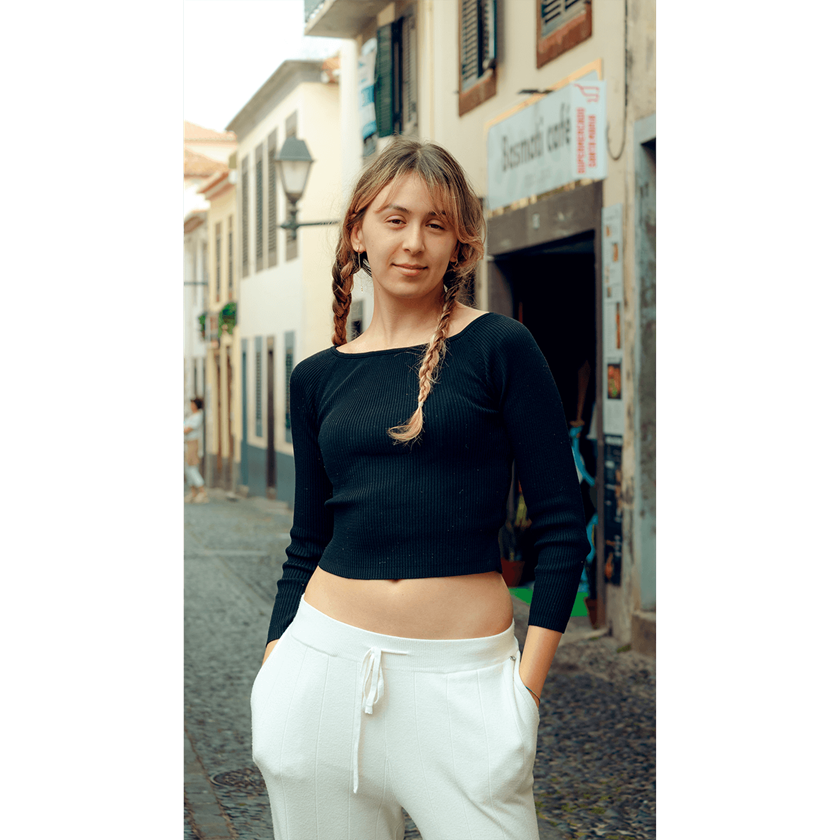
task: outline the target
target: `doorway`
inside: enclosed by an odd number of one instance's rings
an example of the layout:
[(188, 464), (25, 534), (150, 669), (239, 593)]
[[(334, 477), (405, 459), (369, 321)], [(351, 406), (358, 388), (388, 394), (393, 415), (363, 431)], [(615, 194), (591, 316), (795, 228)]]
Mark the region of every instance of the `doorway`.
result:
[(226, 361), (227, 385), (227, 410), (226, 415), (228, 439), (228, 452), (227, 465), (228, 463), (227, 487), (230, 492), (235, 492), (234, 471), (234, 420), (233, 413), (234, 411), (232, 397), (233, 391), (233, 377), (232, 354), (231, 348), (227, 347), (225, 351)]
[(266, 386), (267, 395), (266, 416), (266, 497), (272, 499), (276, 498), (276, 471), (275, 438), (275, 367), (274, 338), (270, 336), (267, 340), (267, 357)]
[[(495, 264), (509, 284), (512, 315), (530, 330), (547, 360), (562, 400), (567, 427), (580, 460), (578, 471), (587, 532), (593, 546), (579, 592), (594, 605), (599, 593), (595, 543), (599, 493), (596, 401), (599, 390), (597, 295), (598, 291), (595, 243), (595, 231), (586, 231), (577, 235), (495, 257)], [(514, 475), (513, 509), (517, 514), (512, 529), (517, 551), (525, 562), (522, 583), (533, 581), (536, 559), (528, 532), (516, 474)]]
[(222, 433), (222, 393), (221, 360), (219, 350), (214, 353), (216, 384), (216, 409), (215, 413), (216, 421), (216, 460), (214, 480), (214, 485), (221, 486), (223, 478)]

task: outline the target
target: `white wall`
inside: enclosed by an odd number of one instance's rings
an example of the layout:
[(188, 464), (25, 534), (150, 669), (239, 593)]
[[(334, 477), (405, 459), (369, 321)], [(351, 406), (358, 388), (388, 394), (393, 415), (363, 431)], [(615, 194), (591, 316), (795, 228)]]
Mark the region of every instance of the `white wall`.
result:
[[(255, 436), (254, 337), (266, 338), (273, 335), (275, 342), (275, 449), (280, 452), (292, 453), (292, 447), (285, 439), (285, 398), (284, 333), (295, 332), (294, 363), (330, 345), (331, 268), (335, 243), (336, 227), (330, 226), (298, 229), (298, 258), (286, 261), (286, 232), (278, 229), (278, 264), (255, 272), (255, 221), (254, 152), (258, 144), (267, 142), (270, 132), (277, 128), (277, 149), (284, 143), (286, 118), (297, 110), (297, 136), (305, 141), (314, 160), (303, 199), (298, 205), (298, 221), (321, 221), (337, 218), (341, 208), (341, 158), (336, 130), (339, 120), (338, 86), (318, 83), (301, 83), (247, 134), (240, 137), (238, 160), (249, 157), (249, 235), (250, 267), (248, 276), (240, 278), (238, 320), (240, 338), (248, 340), (248, 385), (249, 443), (259, 446), (266, 445), (265, 422), (262, 437)], [(277, 224), (286, 219), (286, 201), (278, 178)], [(268, 169), (264, 173), (264, 190), (268, 188)], [(264, 264), (267, 265), (267, 240), (264, 249)]]

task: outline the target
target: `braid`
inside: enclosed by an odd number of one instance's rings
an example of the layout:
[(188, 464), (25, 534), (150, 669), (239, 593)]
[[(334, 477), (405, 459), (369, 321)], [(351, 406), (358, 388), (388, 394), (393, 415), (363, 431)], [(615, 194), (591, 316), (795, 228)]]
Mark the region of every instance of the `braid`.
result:
[(340, 346), (347, 343), (346, 330), (346, 323), (352, 299), (353, 276), (357, 268), (355, 259), (346, 260), (347, 255), (342, 253), (342, 249), (340, 245), (332, 268), (334, 301), (332, 306), (334, 315), (334, 334), (332, 340), (333, 345)]
[(416, 440), (422, 431), (423, 421), (422, 409), (431, 391), (432, 386), (437, 381), (435, 375), (446, 351), (446, 340), (460, 285), (449, 277), (451, 284), (446, 288), (443, 298), (443, 306), (440, 318), (434, 334), (427, 348), (419, 370), (419, 386), (418, 407), (406, 424), (388, 429), (388, 434), (396, 441), (407, 443)]

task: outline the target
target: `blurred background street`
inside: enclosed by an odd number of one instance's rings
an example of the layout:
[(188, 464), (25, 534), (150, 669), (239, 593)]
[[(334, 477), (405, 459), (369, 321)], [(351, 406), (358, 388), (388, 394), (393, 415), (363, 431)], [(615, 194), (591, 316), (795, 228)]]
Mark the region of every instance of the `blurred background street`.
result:
[[(222, 490), (211, 488), (207, 505), (185, 505), (185, 840), (269, 840), (273, 838), (268, 801), (262, 780), (251, 759), (249, 694), (261, 662), (275, 586), (284, 557), (292, 517), (284, 504), (259, 497), (230, 501)], [(574, 838), (653, 838), (655, 834), (655, 659), (625, 649), (600, 631), (593, 631), (588, 618), (573, 618), (560, 646), (545, 687), (535, 772), (535, 791), (542, 840)], [(514, 598), (517, 637), (522, 645), (527, 627), (528, 606)], [(422, 837), (408, 818), (406, 840)]]

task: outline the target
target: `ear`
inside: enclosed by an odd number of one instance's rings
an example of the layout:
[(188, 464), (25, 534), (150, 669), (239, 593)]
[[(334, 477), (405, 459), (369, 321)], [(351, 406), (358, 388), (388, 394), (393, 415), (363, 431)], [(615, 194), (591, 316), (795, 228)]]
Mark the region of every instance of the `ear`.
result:
[(351, 232), (350, 237), (351, 244), (353, 248), (357, 253), (361, 253), (365, 251), (364, 240), (361, 229), (361, 225), (356, 224)]
[(458, 262), (460, 243), (459, 241), (455, 246), (449, 260), (449, 262), (453, 267), (457, 265)]

